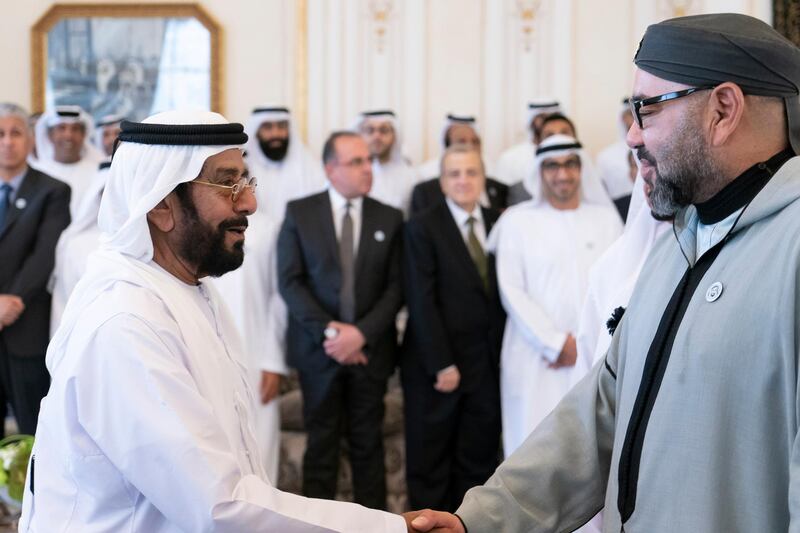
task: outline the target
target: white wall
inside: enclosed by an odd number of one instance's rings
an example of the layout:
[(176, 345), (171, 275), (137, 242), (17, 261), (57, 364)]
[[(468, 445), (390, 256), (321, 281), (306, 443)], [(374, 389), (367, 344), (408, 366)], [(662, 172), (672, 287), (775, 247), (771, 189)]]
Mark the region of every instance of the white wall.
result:
[[(348, 126), (359, 110), (389, 106), (397, 111), (403, 125), (406, 154), (418, 162), (437, 154), (442, 119), (448, 111), (477, 114), (488, 158), (495, 158), (504, 147), (524, 137), (523, 119), (526, 100), (538, 96), (557, 96), (575, 120), (583, 142), (593, 153), (616, 139), (619, 102), (630, 89), (633, 55), (646, 25), (679, 12), (694, 13), (717, 11), (741, 11), (771, 21), (771, 0), (457, 0), (203, 0), (199, 3), (223, 26), (223, 95), (225, 116), (243, 122), (252, 107), (265, 102), (284, 103), (298, 110), (307, 107), (306, 138), (316, 153), (330, 129)], [(30, 105), (30, 27), (53, 4), (52, 0), (0, 0), (0, 53), (3, 78), (0, 82), (0, 100)], [(295, 46), (300, 28), (294, 15), (305, 4), (307, 56), (296, 57)], [(295, 85), (299, 68), (304, 72), (308, 90)], [(529, 19), (520, 6), (534, 8)]]

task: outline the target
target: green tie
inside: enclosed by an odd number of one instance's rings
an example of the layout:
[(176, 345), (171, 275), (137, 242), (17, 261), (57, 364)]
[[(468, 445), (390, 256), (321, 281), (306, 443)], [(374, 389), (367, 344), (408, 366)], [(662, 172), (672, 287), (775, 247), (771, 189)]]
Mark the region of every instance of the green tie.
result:
[(489, 287), (487, 258), (484, 251), (474, 231), (474, 225), (476, 221), (475, 217), (470, 216), (467, 220), (468, 231), (467, 236), (467, 245), (469, 253), (477, 269), (479, 275), (487, 292)]

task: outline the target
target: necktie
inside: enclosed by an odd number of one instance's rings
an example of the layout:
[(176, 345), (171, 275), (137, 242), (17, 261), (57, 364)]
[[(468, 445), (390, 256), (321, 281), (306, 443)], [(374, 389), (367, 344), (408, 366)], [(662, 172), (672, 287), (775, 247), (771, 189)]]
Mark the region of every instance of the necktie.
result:
[(6, 183), (0, 186), (0, 230), (4, 227), (5, 220), (10, 206), (10, 198), (12, 189), (10, 185)]
[(341, 235), (339, 245), (340, 263), (342, 275), (341, 285), (339, 297), (339, 302), (340, 320), (346, 323), (353, 323), (355, 319), (354, 265), (354, 238), (353, 221), (350, 212), (352, 204), (347, 201), (345, 213), (342, 220)]
[(474, 226), (476, 219), (471, 216), (467, 220), (468, 231), (467, 234), (467, 245), (469, 253), (477, 269), (479, 275), (484, 285), (484, 289), (488, 291), (488, 267), (486, 255), (474, 231)]

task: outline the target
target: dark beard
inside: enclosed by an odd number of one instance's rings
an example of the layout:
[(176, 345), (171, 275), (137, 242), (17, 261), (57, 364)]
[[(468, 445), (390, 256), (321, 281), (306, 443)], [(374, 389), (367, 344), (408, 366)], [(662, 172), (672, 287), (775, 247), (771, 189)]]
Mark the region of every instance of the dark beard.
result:
[(674, 141), (663, 150), (663, 155), (658, 159), (642, 145), (636, 150), (638, 159), (649, 162), (654, 169), (656, 176), (650, 196), (654, 217), (659, 220), (669, 220), (683, 207), (705, 200), (724, 183), (724, 176), (713, 160), (709, 149), (698, 127), (691, 125), (687, 119), (676, 130), (673, 135)]
[(259, 139), (260, 148), (267, 158), (274, 162), (279, 162), (283, 160), (288, 152), (289, 140), (287, 139), (274, 139), (267, 141)]
[(248, 222), (246, 216), (234, 217), (225, 220), (219, 224), (216, 230), (199, 218), (196, 207), (190, 198), (184, 198), (179, 195), (179, 199), (186, 218), (186, 224), (183, 230), (179, 244), (179, 252), (183, 258), (191, 264), (196, 265), (198, 273), (202, 273), (215, 277), (221, 276), (240, 267), (244, 259), (243, 241), (239, 241), (234, 244), (232, 250), (227, 250), (225, 246), (225, 237), (227, 228), (239, 226), (248, 227)]

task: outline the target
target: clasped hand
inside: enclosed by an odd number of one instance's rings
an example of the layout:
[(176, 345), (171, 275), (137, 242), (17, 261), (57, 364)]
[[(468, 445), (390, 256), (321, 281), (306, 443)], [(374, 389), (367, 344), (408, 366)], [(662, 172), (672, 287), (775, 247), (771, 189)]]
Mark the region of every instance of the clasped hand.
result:
[(326, 339), (323, 343), (323, 347), (327, 355), (343, 365), (366, 365), (368, 360), (363, 351), (366, 341), (365, 337), (358, 328), (351, 324), (335, 321), (331, 321), (326, 327), (335, 329), (339, 331), (336, 337), (331, 339)]
[(0, 294), (0, 329), (11, 325), (17, 320), (24, 310), (25, 306), (21, 298), (17, 296), (9, 294)]

